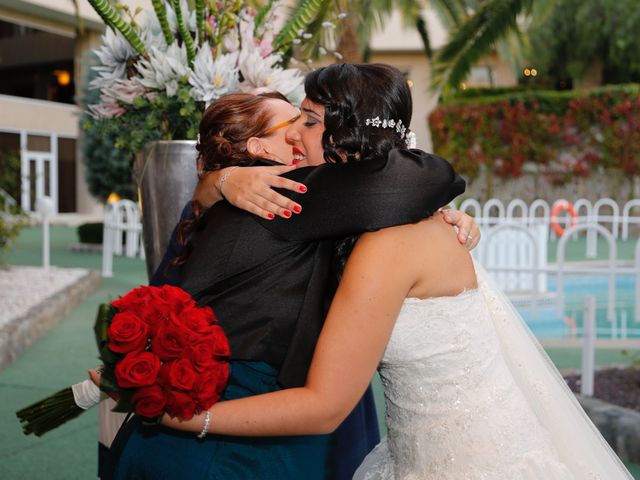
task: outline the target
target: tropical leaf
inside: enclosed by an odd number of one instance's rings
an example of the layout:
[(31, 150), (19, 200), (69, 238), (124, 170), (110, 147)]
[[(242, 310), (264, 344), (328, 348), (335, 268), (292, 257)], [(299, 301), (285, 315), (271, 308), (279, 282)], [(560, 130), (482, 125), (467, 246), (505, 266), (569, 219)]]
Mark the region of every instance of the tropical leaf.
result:
[(196, 54), (196, 50), (194, 42), (190, 32), (184, 20), (184, 18), (180, 3), (180, 0), (170, 0), (175, 13), (177, 26), (185, 46), (186, 50), (189, 67), (192, 67)]
[(88, 0), (91, 5), (107, 25), (113, 29), (118, 31), (123, 35), (136, 51), (137, 51), (142, 55), (146, 55), (146, 50), (142, 41), (130, 25), (126, 23), (113, 7), (109, 4), (107, 0)]
[(259, 8), (256, 15), (254, 19), (254, 24), (256, 29), (262, 26), (267, 16), (271, 11), (275, 0), (268, 0), (268, 2)]
[(204, 0), (195, 0), (195, 4), (196, 22), (197, 33), (198, 45), (202, 45), (204, 38), (204, 15), (205, 9)]
[(174, 37), (168, 22), (165, 1), (163, 0), (152, 0), (152, 4), (160, 25), (164, 38), (168, 46), (174, 41)]
[(533, 0), (489, 0), (482, 3), (479, 8), (454, 34), (450, 41), (437, 55), (434, 67), (434, 79), (433, 83), (434, 87), (456, 86), (466, 78), (474, 64), (493, 47), (495, 43), (509, 31), (517, 29), (516, 19), (519, 14), (530, 10), (533, 4)]
[(327, 4), (332, 3), (333, 0), (300, 0), (294, 10), (290, 18), (275, 38), (273, 44), (274, 51), (284, 52), (289, 49), (300, 30), (306, 30), (313, 21)]

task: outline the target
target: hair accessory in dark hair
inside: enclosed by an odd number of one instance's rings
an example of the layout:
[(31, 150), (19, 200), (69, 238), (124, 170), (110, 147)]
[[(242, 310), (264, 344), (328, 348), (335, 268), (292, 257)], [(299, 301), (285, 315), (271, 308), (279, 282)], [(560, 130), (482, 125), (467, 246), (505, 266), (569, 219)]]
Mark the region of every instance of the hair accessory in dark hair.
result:
[(395, 121), (394, 119), (381, 119), (378, 115), (377, 117), (365, 119), (365, 125), (385, 129), (387, 128), (394, 129), (401, 139), (405, 139), (408, 148), (415, 148), (416, 144), (416, 138), (415, 133), (404, 126), (402, 120)]

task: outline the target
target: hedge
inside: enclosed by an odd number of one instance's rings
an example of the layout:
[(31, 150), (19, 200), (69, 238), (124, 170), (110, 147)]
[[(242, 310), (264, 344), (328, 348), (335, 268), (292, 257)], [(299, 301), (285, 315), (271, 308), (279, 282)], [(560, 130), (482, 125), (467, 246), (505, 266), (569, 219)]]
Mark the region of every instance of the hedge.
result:
[(435, 152), (452, 162), (458, 171), (470, 179), (477, 177), (482, 166), (503, 179), (521, 176), (524, 164), (534, 164), (540, 172), (565, 172), (565, 182), (575, 176), (587, 176), (595, 169), (616, 170), (628, 176), (637, 176), (640, 172), (640, 85), (633, 84), (600, 88), (589, 91), (547, 91), (537, 90), (471, 98), (453, 98), (437, 107), (429, 118)]

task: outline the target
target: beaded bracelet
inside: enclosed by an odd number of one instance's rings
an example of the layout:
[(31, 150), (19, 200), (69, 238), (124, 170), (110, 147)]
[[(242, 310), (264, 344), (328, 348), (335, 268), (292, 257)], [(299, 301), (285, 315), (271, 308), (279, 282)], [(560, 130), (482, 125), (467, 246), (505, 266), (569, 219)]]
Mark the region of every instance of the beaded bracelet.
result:
[(223, 191), (222, 193), (222, 188), (224, 184), (228, 179), (230, 175), (238, 166), (231, 166), (233, 167), (228, 167), (225, 172), (221, 175), (218, 181), (216, 186), (220, 195), (224, 196)]
[(197, 438), (201, 439), (205, 437), (207, 435), (210, 423), (210, 420), (211, 414), (209, 410), (207, 410), (202, 430), (197, 436)]

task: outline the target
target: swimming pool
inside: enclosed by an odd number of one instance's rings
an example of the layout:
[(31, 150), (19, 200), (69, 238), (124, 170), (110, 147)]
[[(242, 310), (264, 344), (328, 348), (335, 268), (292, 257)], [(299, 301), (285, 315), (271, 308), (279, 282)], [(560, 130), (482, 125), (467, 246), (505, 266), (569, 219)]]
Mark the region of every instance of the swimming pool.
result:
[[(609, 322), (606, 315), (608, 282), (605, 276), (566, 276), (564, 289), (565, 295), (565, 314), (564, 318), (558, 315), (554, 304), (538, 306), (535, 315), (530, 306), (518, 306), (518, 310), (524, 318), (528, 326), (538, 338), (568, 338), (581, 335), (583, 323), (585, 297), (592, 294), (596, 300), (596, 329), (598, 338), (630, 338), (640, 339), (640, 323), (636, 324), (634, 320), (635, 310), (635, 279), (630, 276), (618, 276), (616, 280), (616, 295), (615, 304), (616, 322)], [(548, 288), (550, 292), (557, 292), (557, 280), (551, 275), (548, 281)]]

